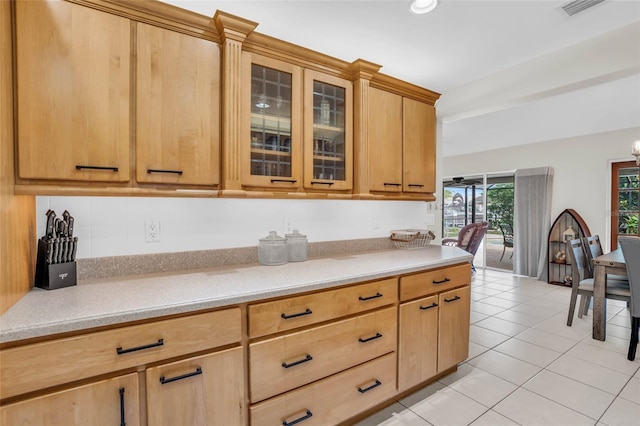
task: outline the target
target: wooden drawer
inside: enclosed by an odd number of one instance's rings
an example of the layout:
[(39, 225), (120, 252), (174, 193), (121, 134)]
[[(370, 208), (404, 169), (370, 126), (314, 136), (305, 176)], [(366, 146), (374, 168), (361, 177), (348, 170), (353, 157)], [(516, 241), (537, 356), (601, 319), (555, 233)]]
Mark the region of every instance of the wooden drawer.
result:
[(357, 317), (256, 343), (250, 345), (250, 359), (251, 399), (254, 403), (336, 373), (395, 350), (397, 342), (397, 308), (394, 306)]
[(125, 327), (12, 348), (0, 351), (0, 395), (5, 398), (40, 389), (101, 374), (119, 370), (240, 341), (241, 337), (241, 317), (239, 307), (219, 311)]
[(402, 277), (400, 279), (400, 300), (404, 301), (448, 290), (457, 287), (470, 284), (471, 276), (471, 264), (464, 264), (455, 266), (438, 269)]
[(245, 424), (244, 379), (244, 365), (242, 347), (230, 349), (150, 368), (146, 370), (148, 424), (156, 426), (191, 425), (224, 426)]
[(249, 337), (257, 337), (312, 324), (396, 303), (397, 299), (397, 278), (393, 278), (344, 288), (288, 298), (249, 306)]
[[(306, 426), (318, 426), (335, 425), (390, 398), (396, 394), (396, 357), (394, 352), (361, 365), (298, 389), (251, 406), (250, 410), (251, 426), (299, 424)], [(299, 422), (295, 421), (307, 417)]]

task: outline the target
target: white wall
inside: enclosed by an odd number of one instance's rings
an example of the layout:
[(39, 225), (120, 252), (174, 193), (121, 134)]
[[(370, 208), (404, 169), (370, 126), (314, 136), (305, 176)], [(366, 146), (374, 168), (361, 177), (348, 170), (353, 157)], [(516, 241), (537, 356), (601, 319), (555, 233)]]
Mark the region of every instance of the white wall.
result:
[(572, 208), (581, 215), (590, 229), (591, 233), (600, 235), (604, 245), (608, 247), (609, 236), (610, 198), (610, 163), (614, 161), (635, 159), (630, 155), (632, 142), (640, 139), (640, 126), (615, 131), (541, 142), (513, 147), (480, 152), (472, 154), (444, 157), (442, 171), (443, 177), (465, 176), (502, 171), (547, 166), (553, 167), (555, 171), (552, 206), (552, 221), (563, 209)]
[[(437, 230), (433, 225), (432, 203), (412, 201), (307, 200), (224, 199), (180, 198), (114, 197), (52, 197), (40, 196), (36, 198), (37, 210), (37, 237), (43, 236), (45, 212), (51, 207), (59, 217), (66, 208), (75, 218), (75, 234), (79, 239), (78, 258), (85, 258), (152, 253), (160, 253), (254, 246), (273, 229), (283, 236), (285, 230), (285, 218), (290, 218), (293, 228), (308, 236), (310, 242), (387, 237), (392, 229), (421, 228)], [(145, 241), (145, 220), (160, 220), (161, 241), (149, 243)]]

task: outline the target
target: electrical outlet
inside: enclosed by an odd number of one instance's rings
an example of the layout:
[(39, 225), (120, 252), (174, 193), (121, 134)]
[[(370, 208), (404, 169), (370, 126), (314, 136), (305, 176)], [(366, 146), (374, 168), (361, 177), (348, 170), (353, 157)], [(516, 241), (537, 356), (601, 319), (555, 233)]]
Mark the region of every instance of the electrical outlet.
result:
[(160, 242), (160, 222), (157, 220), (149, 220), (145, 222), (145, 232), (146, 242)]
[(290, 217), (286, 217), (284, 221), (285, 234), (291, 234), (293, 231), (293, 219)]

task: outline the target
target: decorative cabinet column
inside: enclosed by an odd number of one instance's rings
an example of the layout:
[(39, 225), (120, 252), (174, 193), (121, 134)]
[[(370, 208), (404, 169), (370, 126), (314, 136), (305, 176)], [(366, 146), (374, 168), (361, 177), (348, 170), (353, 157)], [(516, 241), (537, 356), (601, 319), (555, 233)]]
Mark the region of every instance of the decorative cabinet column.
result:
[(354, 183), (353, 192), (355, 198), (372, 198), (369, 194), (369, 159), (368, 126), (369, 97), (370, 81), (374, 74), (378, 72), (381, 66), (361, 59), (359, 59), (350, 64), (350, 70), (352, 75), (353, 87), (353, 107), (354, 173)]
[(222, 189), (221, 194), (229, 196), (241, 196), (245, 195), (241, 185), (240, 152), (243, 130), (241, 126), (242, 108), (242, 45), (247, 36), (257, 27), (257, 23), (218, 11), (214, 16), (214, 21), (222, 41), (222, 70), (221, 74), (222, 80), (221, 90), (222, 106), (221, 111), (222, 137), (221, 141), (222, 151)]

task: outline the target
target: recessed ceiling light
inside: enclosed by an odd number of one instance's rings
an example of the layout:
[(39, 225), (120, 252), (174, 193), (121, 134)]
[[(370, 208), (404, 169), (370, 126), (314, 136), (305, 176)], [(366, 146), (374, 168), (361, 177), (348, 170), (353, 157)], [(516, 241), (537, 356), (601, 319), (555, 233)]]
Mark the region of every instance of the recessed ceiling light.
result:
[(410, 6), (411, 11), (416, 14), (422, 14), (427, 13), (435, 9), (437, 5), (437, 0), (413, 0)]

